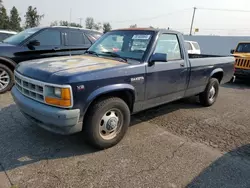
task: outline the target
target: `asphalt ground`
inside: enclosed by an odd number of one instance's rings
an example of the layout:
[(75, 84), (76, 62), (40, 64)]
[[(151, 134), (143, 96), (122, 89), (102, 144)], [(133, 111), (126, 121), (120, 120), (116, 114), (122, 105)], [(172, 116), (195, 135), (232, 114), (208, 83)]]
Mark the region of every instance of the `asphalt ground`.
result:
[(36, 188), (53, 187), (118, 187), (124, 188), (145, 187), (168, 187), (172, 188), (187, 187), (204, 187), (208, 188), (221, 187), (250, 187), (250, 87), (250, 83), (238, 81), (221, 86), (219, 97), (212, 107), (204, 108), (198, 102), (196, 97), (182, 100), (145, 111), (132, 117), (131, 125), (125, 138), (115, 147), (101, 151), (96, 150), (85, 144), (81, 134), (66, 136), (55, 135), (29, 123), (18, 110), (9, 92), (0, 96), (0, 188), (11, 187), (32, 187)]

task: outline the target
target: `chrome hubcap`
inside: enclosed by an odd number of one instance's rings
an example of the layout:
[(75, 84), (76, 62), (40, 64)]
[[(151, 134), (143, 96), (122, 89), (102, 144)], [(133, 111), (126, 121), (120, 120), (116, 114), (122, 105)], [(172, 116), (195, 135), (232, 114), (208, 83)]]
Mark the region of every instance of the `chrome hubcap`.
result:
[(214, 100), (216, 92), (216, 88), (215, 90), (214, 86), (212, 86), (209, 92), (209, 100), (212, 101)]
[(8, 85), (10, 81), (10, 77), (8, 73), (4, 70), (0, 68), (0, 91), (6, 88)]
[(119, 132), (121, 128), (122, 123), (121, 120), (121, 112), (118, 110), (114, 109), (106, 112), (101, 119), (99, 126), (99, 131), (100, 135), (103, 139), (108, 140), (113, 139)]

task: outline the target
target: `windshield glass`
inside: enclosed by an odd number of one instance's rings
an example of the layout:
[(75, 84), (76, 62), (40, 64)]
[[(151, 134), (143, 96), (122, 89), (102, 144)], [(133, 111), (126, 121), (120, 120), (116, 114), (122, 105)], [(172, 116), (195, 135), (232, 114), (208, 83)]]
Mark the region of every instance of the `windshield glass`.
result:
[(237, 48), (236, 51), (237, 52), (246, 53), (250, 53), (250, 43), (240, 43)]
[(29, 28), (31, 29), (27, 29), (19, 33), (8, 38), (2, 41), (5, 43), (16, 45), (19, 44), (27, 38), (36, 32), (40, 30), (40, 28)]
[(101, 37), (98, 41), (91, 46), (88, 51), (91, 51), (99, 55), (107, 56), (111, 56), (113, 57), (114, 53), (118, 55), (118, 56), (122, 58), (129, 59), (141, 60), (145, 53), (148, 47), (148, 45), (152, 37), (154, 32), (152, 31), (129, 30), (127, 31), (114, 31), (107, 33)]

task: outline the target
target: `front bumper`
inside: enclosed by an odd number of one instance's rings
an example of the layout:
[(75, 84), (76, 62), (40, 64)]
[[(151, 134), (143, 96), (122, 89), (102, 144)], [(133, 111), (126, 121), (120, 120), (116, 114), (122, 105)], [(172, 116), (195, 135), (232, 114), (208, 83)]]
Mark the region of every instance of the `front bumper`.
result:
[(250, 78), (250, 70), (244, 69), (240, 69), (236, 68), (234, 75), (238, 78)]
[(80, 110), (78, 109), (74, 109), (70, 110), (54, 107), (44, 104), (40, 103), (22, 95), (16, 88), (15, 86), (11, 89), (11, 93), (16, 104), (19, 108), (21, 112), (25, 115), (26, 118), (35, 124), (49, 131), (54, 133), (66, 135), (71, 134), (82, 131), (82, 123), (83, 122), (79, 121), (80, 117)]

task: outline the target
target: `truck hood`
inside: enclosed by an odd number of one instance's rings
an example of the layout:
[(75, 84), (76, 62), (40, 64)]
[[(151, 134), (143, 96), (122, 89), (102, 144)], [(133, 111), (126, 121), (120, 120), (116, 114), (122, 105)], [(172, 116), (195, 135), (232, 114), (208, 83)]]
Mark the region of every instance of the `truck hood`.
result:
[(73, 75), (82, 74), (89, 72), (120, 66), (124, 66), (128, 64), (115, 60), (104, 58), (95, 57), (87, 55), (82, 55), (80, 56), (55, 57), (54, 58), (38, 59), (36, 60), (26, 61), (19, 64), (18, 65), (16, 69), (17, 72), (27, 77), (38, 80), (42, 81), (47, 82), (50, 80), (51, 76), (55, 75), (63, 77), (69, 77)]
[(234, 53), (233, 56), (236, 57), (242, 57), (242, 58), (246, 57), (250, 57), (250, 53)]

